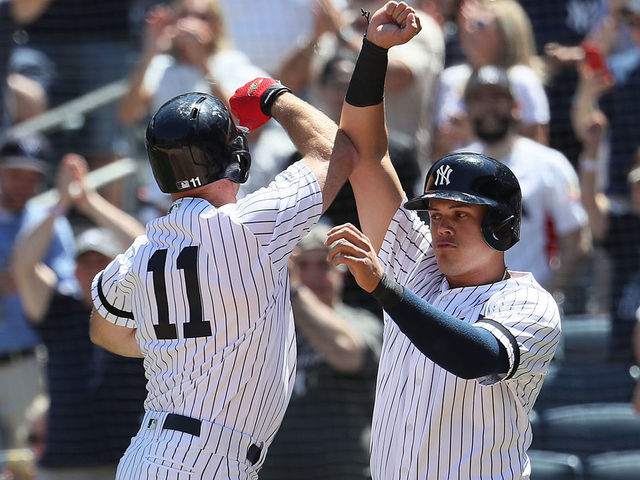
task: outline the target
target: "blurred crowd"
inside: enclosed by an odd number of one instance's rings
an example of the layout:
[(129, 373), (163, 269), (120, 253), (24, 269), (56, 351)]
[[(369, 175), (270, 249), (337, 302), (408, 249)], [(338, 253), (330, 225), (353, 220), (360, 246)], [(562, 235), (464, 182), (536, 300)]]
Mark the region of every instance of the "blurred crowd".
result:
[[(38, 471), (6, 473), (4, 478), (112, 478), (119, 457), (137, 428), (145, 394), (142, 364), (107, 353), (89, 341), (90, 284), (94, 275), (144, 231), (144, 222), (165, 213), (171, 200), (157, 189), (147, 162), (143, 141), (147, 120), (167, 99), (189, 91), (211, 92), (225, 102), (238, 86), (257, 76), (273, 76), (337, 122), (367, 21), (362, 11), (374, 11), (385, 2), (377, 0), (127, 0), (0, 0), (0, 450), (31, 448)], [(419, 13), (423, 31), (413, 40), (390, 51), (385, 100), (390, 154), (408, 198), (419, 192), (430, 164), (447, 153), (466, 150), (485, 153), (507, 164), (517, 175), (523, 190), (522, 240), (506, 254), (508, 269), (529, 271), (555, 296), (565, 316), (603, 314), (609, 318), (608, 361), (631, 366), (640, 358), (640, 214), (640, 140), (634, 123), (640, 107), (640, 0), (409, 0)], [(293, 468), (301, 446), (344, 466), (325, 478), (367, 478), (368, 427), (381, 334), (380, 310), (347, 273), (326, 264), (324, 243), (312, 238), (300, 246), (291, 264), (294, 310), (299, 336), (299, 376), (289, 412), (263, 473), (266, 478), (312, 478)], [(253, 167), (240, 195), (259, 189), (299, 156), (281, 127), (273, 122), (248, 135)], [(127, 87), (119, 98), (83, 112), (64, 113), (68, 102), (124, 78)], [(88, 173), (127, 157), (138, 164), (136, 175), (94, 189)], [(324, 224), (358, 223), (352, 191), (347, 183), (325, 215)], [(24, 125), (55, 112), (61, 120), (43, 131), (17, 134)], [(37, 201), (38, 194), (50, 188), (58, 194), (52, 207)], [(300, 428), (316, 425), (314, 438), (304, 438)], [(640, 414), (640, 393), (634, 406)]]

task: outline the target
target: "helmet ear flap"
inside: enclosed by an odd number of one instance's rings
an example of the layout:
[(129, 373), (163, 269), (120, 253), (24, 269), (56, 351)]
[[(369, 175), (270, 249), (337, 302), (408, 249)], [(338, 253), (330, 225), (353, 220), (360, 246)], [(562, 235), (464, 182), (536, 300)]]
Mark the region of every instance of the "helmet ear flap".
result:
[(248, 179), (249, 171), (251, 164), (251, 157), (248, 151), (243, 151), (241, 152), (236, 152), (235, 154), (238, 161), (239, 168), (238, 175), (238, 183), (245, 183)]
[(492, 248), (499, 251), (506, 251), (519, 240), (518, 219), (515, 214), (511, 214), (506, 209), (498, 207), (491, 207), (487, 212), (482, 223), (482, 232), (485, 242)]
[(226, 169), (224, 177), (229, 179), (237, 183), (244, 183), (247, 181), (251, 164), (251, 156), (248, 150), (248, 144), (245, 136), (240, 132), (231, 145), (231, 153), (234, 158), (234, 160)]

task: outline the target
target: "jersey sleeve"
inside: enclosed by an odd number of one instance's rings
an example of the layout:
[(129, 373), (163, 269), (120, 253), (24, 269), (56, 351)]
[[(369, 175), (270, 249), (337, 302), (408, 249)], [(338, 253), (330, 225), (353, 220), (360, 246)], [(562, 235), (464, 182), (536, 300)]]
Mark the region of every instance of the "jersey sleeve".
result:
[[(409, 273), (418, 262), (427, 255), (432, 255), (431, 246), (431, 233), (429, 228), (418, 216), (416, 211), (408, 210), (401, 206), (392, 219), (384, 238), (379, 254), (379, 258), (385, 270), (385, 273), (399, 283), (404, 284), (408, 281)], [(403, 198), (403, 204), (407, 200)]]
[(131, 298), (133, 294), (132, 261), (140, 240), (138, 239), (126, 252), (116, 257), (103, 271), (99, 272), (93, 280), (91, 290), (94, 307), (99, 314), (108, 321), (116, 325), (131, 328), (137, 328), (137, 323), (133, 315)]
[(587, 224), (587, 215), (582, 205), (580, 192), (579, 179), (574, 169), (565, 156), (558, 152), (554, 152), (555, 156), (555, 162), (546, 172), (546, 181), (550, 195), (544, 196), (547, 202), (546, 210), (551, 215), (555, 231), (561, 236), (565, 235)]
[(497, 294), (489, 300), (484, 316), (475, 323), (476, 327), (487, 329), (505, 346), (509, 356), (509, 369), (506, 374), (486, 376), (477, 380), (482, 384), (490, 385), (503, 380), (516, 380), (528, 375), (546, 374), (549, 364), (553, 357), (560, 338), (560, 318), (558, 308), (552, 296), (541, 288), (519, 288), (506, 294)]
[(248, 195), (237, 203), (237, 212), (242, 222), (256, 237), (261, 246), (267, 251), (277, 269), (281, 270), (287, 267), (288, 258), (300, 239), (316, 224), (322, 212), (323, 202), (320, 186), (310, 169), (300, 162), (297, 162), (276, 176), (268, 186)]

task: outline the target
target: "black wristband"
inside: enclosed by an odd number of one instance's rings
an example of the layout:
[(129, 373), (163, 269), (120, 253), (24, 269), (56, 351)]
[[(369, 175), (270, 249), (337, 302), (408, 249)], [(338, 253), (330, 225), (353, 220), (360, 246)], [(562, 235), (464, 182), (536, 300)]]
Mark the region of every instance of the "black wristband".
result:
[(404, 287), (389, 277), (385, 274), (383, 274), (378, 285), (371, 293), (371, 294), (385, 310), (389, 310), (399, 304), (403, 297), (404, 293)]
[(376, 45), (369, 41), (364, 37), (363, 44), (346, 94), (345, 101), (349, 104), (358, 107), (363, 107), (376, 105), (382, 102), (384, 97), (384, 86), (388, 60), (388, 49)]
[(270, 86), (262, 95), (260, 100), (260, 104), (261, 110), (264, 115), (271, 116), (271, 111), (273, 104), (278, 96), (283, 93), (287, 92), (291, 92), (291, 89), (283, 85), (279, 81)]

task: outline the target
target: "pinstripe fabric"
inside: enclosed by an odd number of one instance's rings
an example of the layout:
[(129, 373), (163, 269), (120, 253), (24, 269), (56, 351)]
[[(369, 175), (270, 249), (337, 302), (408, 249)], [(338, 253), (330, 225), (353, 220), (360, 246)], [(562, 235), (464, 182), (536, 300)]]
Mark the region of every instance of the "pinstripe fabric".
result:
[(511, 278), (494, 284), (451, 289), (438, 269), (430, 246), (431, 234), (415, 213), (401, 208), (394, 216), (382, 246), (380, 256), (387, 274), (445, 312), (493, 332), (509, 353), (511, 368), (507, 375), (471, 380), (458, 378), (432, 362), (416, 349), (390, 318), (385, 315), (384, 340), (379, 370), (372, 430), (371, 461), (372, 473), (374, 480), (413, 479), (525, 479), (529, 477), (530, 467), (526, 451), (531, 442), (531, 430), (528, 415), (538, 394), (559, 339), (560, 323), (557, 305), (551, 296), (538, 285), (530, 274), (511, 272)]
[[(94, 304), (101, 315), (112, 323), (137, 329), (136, 338), (144, 355), (148, 394), (145, 404), (146, 411), (171, 412), (208, 421), (248, 435), (267, 446), (272, 440), (284, 414), (291, 392), (295, 370), (295, 339), (290, 305), (287, 260), (298, 241), (316, 222), (322, 212), (322, 196), (314, 176), (305, 165), (296, 164), (281, 174), (268, 186), (232, 204), (217, 208), (199, 198), (183, 198), (173, 203), (168, 215), (148, 223), (146, 236), (138, 238), (126, 252), (115, 259), (93, 283)], [(174, 432), (157, 444), (147, 438), (135, 438), (122, 461), (120, 478), (166, 478), (155, 473), (147, 475), (140, 470), (154, 448), (162, 449), (162, 456), (184, 463), (193, 471), (192, 476), (184, 477), (167, 467), (167, 478), (253, 478), (248, 473), (234, 470), (229, 462), (248, 464), (246, 458), (229, 458), (228, 446), (211, 437), (203, 451), (212, 462), (220, 460), (214, 477), (210, 466), (205, 467), (186, 450), (193, 447), (191, 435)], [(192, 316), (201, 310), (204, 321), (210, 324), (211, 335), (188, 338), (185, 334), (194, 323)], [(175, 326), (176, 339), (158, 339), (155, 328), (161, 321), (163, 303), (170, 323)], [(185, 248), (197, 246), (197, 259), (184, 257)], [(160, 279), (165, 284), (166, 300), (158, 287)], [(100, 285), (107, 304), (101, 302), (98, 291)], [(198, 292), (193, 292), (193, 278), (197, 278)], [(191, 260), (198, 276), (189, 271)], [(114, 315), (115, 308), (126, 314)], [(150, 471), (159, 468), (155, 463)]]

